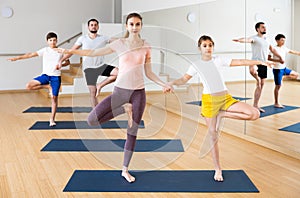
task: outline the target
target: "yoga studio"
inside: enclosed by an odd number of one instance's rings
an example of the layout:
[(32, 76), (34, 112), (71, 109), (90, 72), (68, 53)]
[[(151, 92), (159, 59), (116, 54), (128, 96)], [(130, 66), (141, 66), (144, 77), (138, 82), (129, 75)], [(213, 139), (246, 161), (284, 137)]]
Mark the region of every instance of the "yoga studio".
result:
[(91, 197), (178, 198), (219, 197), (298, 198), (300, 193), (300, 6), (300, 0), (106, 0), (89, 0), (83, 1), (61, 0), (28, 0), (24, 1), (0, 0), (1, 43), (0, 48), (0, 143), (0, 198), (45, 197)]

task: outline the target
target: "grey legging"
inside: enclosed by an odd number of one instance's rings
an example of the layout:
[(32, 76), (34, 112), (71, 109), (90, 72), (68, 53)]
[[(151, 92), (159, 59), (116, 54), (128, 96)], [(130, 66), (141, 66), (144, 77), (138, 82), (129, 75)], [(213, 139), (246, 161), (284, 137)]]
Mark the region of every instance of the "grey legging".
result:
[(113, 93), (109, 96), (102, 100), (102, 102), (97, 105), (90, 113), (87, 120), (88, 124), (92, 126), (101, 124), (108, 121), (117, 116), (121, 114), (125, 113), (123, 105), (127, 103), (132, 103), (133, 119), (133, 124), (131, 128), (127, 127), (127, 137), (124, 148), (124, 160), (123, 165), (128, 168), (135, 146), (137, 133), (139, 124), (142, 118), (143, 113), (145, 108), (146, 100), (145, 89), (134, 90), (130, 90), (117, 87), (114, 87)]

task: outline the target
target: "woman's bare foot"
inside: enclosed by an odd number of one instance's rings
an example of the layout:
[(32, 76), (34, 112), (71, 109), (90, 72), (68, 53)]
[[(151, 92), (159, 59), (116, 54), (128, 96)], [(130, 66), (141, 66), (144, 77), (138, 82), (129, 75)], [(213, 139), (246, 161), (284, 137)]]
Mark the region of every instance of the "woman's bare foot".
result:
[(57, 125), (56, 124), (53, 119), (50, 119), (49, 124), (50, 127)]
[(220, 182), (222, 182), (223, 181), (222, 170), (215, 170), (214, 180)]
[(132, 104), (128, 103), (127, 103), (123, 105), (124, 109), (128, 116), (128, 124), (129, 128), (131, 128), (133, 123), (132, 112)]
[(278, 103), (273, 105), (275, 106), (273, 107), (280, 108), (286, 108), (284, 106)]
[(128, 171), (125, 171), (123, 170), (121, 175), (130, 183), (134, 182), (135, 181), (135, 177), (134, 177), (131, 175), (130, 175)]

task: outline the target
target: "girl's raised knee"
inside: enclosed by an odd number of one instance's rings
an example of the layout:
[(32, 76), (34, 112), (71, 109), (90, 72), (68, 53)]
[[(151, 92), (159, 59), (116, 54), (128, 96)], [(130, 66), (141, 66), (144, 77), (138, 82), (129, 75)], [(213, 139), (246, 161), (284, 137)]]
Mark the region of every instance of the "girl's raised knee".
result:
[(258, 109), (254, 108), (253, 109), (251, 115), (250, 121), (251, 120), (256, 120), (260, 117), (260, 113)]

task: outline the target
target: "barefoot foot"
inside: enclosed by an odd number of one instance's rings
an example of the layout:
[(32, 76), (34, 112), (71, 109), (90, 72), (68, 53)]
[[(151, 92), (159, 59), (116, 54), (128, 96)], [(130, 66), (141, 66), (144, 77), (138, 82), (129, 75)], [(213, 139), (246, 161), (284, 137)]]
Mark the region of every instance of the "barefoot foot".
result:
[(122, 171), (122, 175), (121, 173), (122, 177), (123, 177), (130, 183), (134, 182), (135, 181), (135, 177), (134, 177), (131, 175), (130, 175), (128, 171)]
[(274, 107), (279, 108), (286, 108), (284, 106), (278, 103), (279, 104), (274, 104)]
[(133, 123), (132, 112), (132, 104), (128, 103), (127, 103), (123, 105), (124, 109), (128, 116), (128, 124), (129, 128), (131, 128)]
[(222, 182), (223, 181), (222, 170), (215, 170), (214, 180), (220, 182)]
[(56, 124), (53, 119), (50, 119), (49, 124), (50, 127), (57, 125)]

